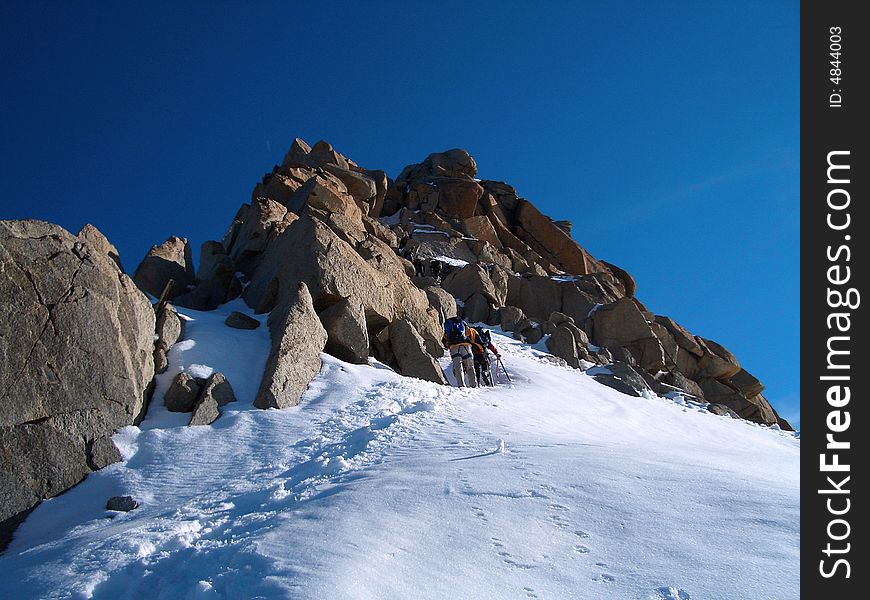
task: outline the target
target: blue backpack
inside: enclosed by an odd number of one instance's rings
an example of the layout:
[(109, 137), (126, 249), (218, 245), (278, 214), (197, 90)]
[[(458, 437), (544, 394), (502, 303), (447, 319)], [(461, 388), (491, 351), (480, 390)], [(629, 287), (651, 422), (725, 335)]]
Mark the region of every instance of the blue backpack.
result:
[(449, 345), (459, 344), (469, 341), (466, 332), (466, 323), (458, 318), (454, 317), (447, 320), (444, 325), (446, 337)]

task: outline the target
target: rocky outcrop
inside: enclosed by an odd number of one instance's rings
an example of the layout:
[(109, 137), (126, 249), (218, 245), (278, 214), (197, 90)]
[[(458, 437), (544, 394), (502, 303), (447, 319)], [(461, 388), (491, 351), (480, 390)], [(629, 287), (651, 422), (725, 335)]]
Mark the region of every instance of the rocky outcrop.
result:
[(296, 286), (293, 295), (288, 294), (270, 315), (268, 320), (272, 339), (272, 346), (254, 404), (257, 408), (284, 408), (297, 405), (312, 378), (319, 373), (321, 366), (320, 353), (327, 343), (327, 333), (320, 323), (308, 288), (303, 282)]
[(397, 361), (400, 373), (406, 376), (419, 378), (441, 384), (446, 384), (447, 380), (438, 364), (425, 348), (423, 339), (410, 322), (404, 319), (400, 319), (390, 324), (389, 329), (389, 338), (393, 354)]
[(5, 315), (0, 321), (0, 524), (0, 547), (7, 543), (14, 527), (39, 501), (58, 494), (79, 482), (87, 474), (121, 458), (110, 437), (116, 428), (138, 423), (144, 413), (152, 382), (155, 314), (146, 298), (120, 268), (102, 242), (92, 245), (95, 232), (77, 238), (58, 226), (38, 221), (1, 221), (0, 226), (0, 294)]
[(172, 236), (159, 246), (153, 246), (136, 269), (133, 280), (141, 290), (150, 294), (159, 299), (171, 279), (173, 283), (167, 298), (171, 299), (188, 292), (188, 286), (195, 285), (195, 275), (190, 246), (187, 239)]

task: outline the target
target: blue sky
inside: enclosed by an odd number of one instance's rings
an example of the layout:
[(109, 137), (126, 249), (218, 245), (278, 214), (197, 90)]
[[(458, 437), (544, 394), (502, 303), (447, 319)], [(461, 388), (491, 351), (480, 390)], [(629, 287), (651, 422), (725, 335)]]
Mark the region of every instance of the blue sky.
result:
[(638, 279), (638, 296), (652, 311), (673, 317), (695, 333), (721, 342), (767, 385), (768, 397), (785, 418), (799, 420), (799, 7), (797, 2), (639, 2), (467, 3), (312, 3), (229, 2), (151, 3), (140, 9), (126, 3), (4, 3), (0, 10), (2, 93), (2, 218), (42, 218), (74, 230), (92, 221), (117, 245), (130, 272), (149, 248), (176, 233), (195, 243), (221, 237), (239, 205), (249, 200), (253, 184), (282, 158), (293, 137), (327, 141), (361, 164), (397, 175), (404, 165), (422, 160), (429, 152), (463, 146), (477, 159), (481, 177), (507, 181), (550, 216), (574, 221), (574, 237), (596, 256), (622, 266)]

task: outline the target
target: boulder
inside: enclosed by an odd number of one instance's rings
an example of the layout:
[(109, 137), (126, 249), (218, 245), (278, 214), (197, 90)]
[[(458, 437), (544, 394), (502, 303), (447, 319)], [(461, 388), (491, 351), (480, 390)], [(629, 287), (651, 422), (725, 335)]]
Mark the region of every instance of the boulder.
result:
[(524, 312), (519, 308), (512, 306), (504, 306), (499, 309), (500, 320), (501, 318), (500, 326), (502, 330), (508, 332), (513, 331), (516, 324), (526, 319)]
[(543, 336), (543, 333), (539, 324), (529, 319), (523, 319), (514, 326), (513, 335), (514, 338), (530, 344), (534, 344), (541, 340)]
[(626, 363), (616, 362), (606, 366), (594, 367), (585, 372), (593, 377), (598, 382), (630, 396), (639, 397), (652, 392), (645, 380), (632, 366)]
[(326, 352), (344, 361), (357, 364), (367, 364), (369, 353), (369, 335), (367, 330), (364, 310), (361, 303), (357, 301), (352, 302), (347, 298), (343, 298), (336, 303), (321, 311), (319, 315), (322, 324), (327, 333), (328, 337), (325, 348)]
[(661, 382), (679, 389), (699, 399), (704, 399), (704, 393), (702, 389), (697, 383), (678, 371), (670, 371), (663, 376)]
[[(456, 178), (438, 178), (433, 180), (437, 190), (437, 210), (446, 216), (461, 219), (467, 219), (475, 215), (477, 205), (483, 193), (483, 188), (477, 183), (471, 180)], [(429, 210), (435, 210), (434, 206)]]
[(389, 338), (392, 350), (399, 367), (399, 371), (403, 376), (413, 377), (446, 385), (447, 381), (440, 367), (433, 357), (426, 350), (423, 339), (410, 322), (404, 319), (400, 319), (390, 324), (389, 329)]
[(456, 298), (464, 302), (475, 294), (479, 294), (491, 303), (498, 304), (498, 294), (486, 270), (478, 264), (469, 264), (450, 274), (442, 280), (442, 287)]
[(198, 400), (192, 410), (192, 414), (188, 426), (198, 426), (209, 425), (218, 419), (221, 413), (217, 402), (212, 398), (203, 396), (200, 400)]
[(230, 383), (223, 374), (219, 372), (214, 372), (206, 381), (203, 387), (199, 400), (200, 402), (205, 399), (213, 400), (219, 406), (223, 406), (229, 403), (236, 401), (236, 397)]
[(434, 285), (425, 287), (424, 290), (431, 305), (438, 311), (439, 317), (439, 321), (443, 323), (448, 318), (456, 316), (457, 312), (457, 305), (454, 297), (446, 291), (440, 287)]
[(580, 367), (577, 343), (572, 331), (566, 327), (557, 327), (553, 333), (546, 340), (546, 346), (549, 352), (554, 355), (565, 360), (569, 366), (576, 368)]
[(300, 215), (305, 208), (315, 209), (330, 214), (334, 213), (346, 216), (356, 222), (362, 227), (362, 213), (353, 198), (348, 192), (346, 186), (337, 178), (326, 173), (318, 173), (304, 184), (293, 196), (287, 204), (288, 210)]
[(704, 350), (698, 343), (693, 335), (673, 320), (666, 316), (656, 315), (655, 322), (665, 327), (674, 338), (678, 346), (699, 358), (704, 355)]
[(470, 323), (475, 323), (484, 322), (488, 319), (490, 310), (490, 304), (484, 296), (478, 293), (474, 293), (465, 303), (464, 310), (464, 319)]
[(200, 396), (203, 387), (201, 382), (194, 378), (190, 373), (182, 371), (176, 375), (167, 391), (164, 393), (164, 404), (169, 411), (174, 412), (191, 412)]
[(397, 183), (403, 183), (419, 181), (434, 177), (452, 177), (472, 180), (477, 172), (477, 164), (468, 152), (462, 149), (453, 149), (443, 152), (430, 154), (422, 163), (406, 166), (397, 179)]
[(561, 285), (562, 295), (562, 307), (561, 312), (573, 318), (576, 323), (580, 324), (584, 323), (592, 311), (600, 304), (595, 296), (586, 291), (581, 290), (574, 282), (569, 282)]
[(665, 368), (664, 355), (662, 347), (651, 328), (638, 308), (629, 298), (622, 298), (614, 302), (600, 307), (591, 314), (594, 345), (611, 348), (624, 347), (631, 351), (640, 367), (651, 373), (655, 373)]
[(225, 320), (226, 325), (233, 328), (250, 330), (257, 329), (260, 325), (260, 321), (238, 311), (232, 311)]
[(184, 329), (184, 321), (179, 317), (175, 308), (169, 304), (164, 304), (157, 316), (156, 329), (155, 331), (157, 338), (154, 345), (153, 358), (154, 356), (154, 372), (157, 374), (165, 372), (168, 367), (168, 353), (172, 346), (182, 338)]
[(728, 379), (727, 383), (736, 388), (743, 395), (750, 398), (761, 394), (764, 389), (764, 385), (750, 373), (743, 368), (734, 375)]
[(373, 199), (377, 194), (377, 186), (375, 180), (363, 173), (339, 167), (335, 165), (325, 165), (324, 169), (339, 179), (345, 186), (349, 194), (357, 201), (367, 201)]
[(272, 310), (268, 322), (272, 338), (272, 346), (254, 404), (257, 408), (284, 408), (297, 405), (311, 380), (319, 373), (321, 366), (320, 352), (324, 349), (328, 336), (317, 315), (307, 285), (299, 283), (292, 296), (284, 298), (283, 303)]
[(220, 415), (220, 407), (236, 400), (234, 392), (229, 382), (222, 373), (213, 373), (204, 384), (202, 391), (193, 409), (189, 426), (207, 425), (213, 423)]
[(546, 321), (550, 314), (555, 311), (562, 311), (562, 295), (561, 284), (547, 276), (535, 275), (530, 277), (510, 277), (506, 302), (509, 305), (521, 308), (526, 315), (541, 321)]
[(174, 282), (167, 298), (171, 299), (186, 292), (188, 287), (195, 285), (195, 276), (191, 252), (187, 239), (172, 236), (159, 246), (153, 246), (136, 269), (133, 280), (141, 290), (150, 294), (156, 298), (160, 298), (169, 280)]
[(699, 363), (698, 378), (711, 377), (718, 379), (727, 379), (737, 374), (741, 368), (735, 356), (725, 348), (716, 342), (696, 336), (696, 340), (700, 346), (704, 349), (704, 353), (698, 362)]
[(493, 265), (490, 270), (489, 274), (496, 296), (496, 306), (503, 306), (507, 303), (508, 291), (511, 277), (515, 277), (508, 268), (497, 265)]
[(148, 300), (99, 243), (97, 248), (90, 243), (91, 235), (79, 239), (57, 225), (39, 221), (0, 221), (0, 303), (4, 307), (0, 324), (0, 548), (5, 547), (15, 527), (40, 500), (57, 495), (82, 480), (89, 473), (121, 458), (110, 439), (115, 429), (141, 421), (152, 387), (155, 314)]

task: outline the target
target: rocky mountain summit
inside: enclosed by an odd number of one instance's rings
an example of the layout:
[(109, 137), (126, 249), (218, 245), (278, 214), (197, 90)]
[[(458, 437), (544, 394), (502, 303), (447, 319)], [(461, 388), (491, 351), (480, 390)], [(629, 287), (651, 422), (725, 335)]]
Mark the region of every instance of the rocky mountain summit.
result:
[[(323, 351), (349, 363), (365, 364), (373, 358), (406, 376), (447, 384), (440, 366), (442, 322), (453, 315), (499, 327), (525, 343), (538, 345), (567, 367), (588, 370), (598, 381), (631, 395), (678, 393), (709, 405), (711, 411), (791, 430), (762, 395), (763, 385), (722, 345), (691, 333), (670, 317), (654, 314), (636, 298), (637, 284), (627, 271), (591, 255), (573, 239), (571, 222), (551, 220), (507, 183), (477, 179), (477, 163), (464, 149), (432, 154), (420, 163), (409, 165), (393, 180), (383, 171), (363, 168), (322, 140), (312, 147), (297, 138), (282, 161), (255, 185), (250, 202), (240, 206), (222, 239), (204, 242), (196, 269), (188, 239), (174, 236), (149, 251), (131, 278), (124, 273), (117, 251), (95, 227), (87, 226), (75, 237), (56, 225), (32, 221), (0, 221), (0, 289), (5, 315), (0, 328), (0, 546), (40, 499), (51, 497), (76, 484), (88, 473), (121, 458), (110, 437), (114, 429), (139, 422), (147, 409), (154, 373), (165, 372), (170, 347), (183, 338), (183, 323), (173, 306), (208, 311), (239, 297), (258, 314), (267, 314), (272, 347), (254, 404), (263, 409), (297, 405), (311, 380), (320, 370)], [(205, 379), (182, 371), (161, 400), (172, 410), (192, 412), (191, 425), (207, 424), (219, 418), (221, 406), (234, 400), (230, 383), (219, 373)], [(259, 323), (238, 312), (226, 326), (255, 328)]]

